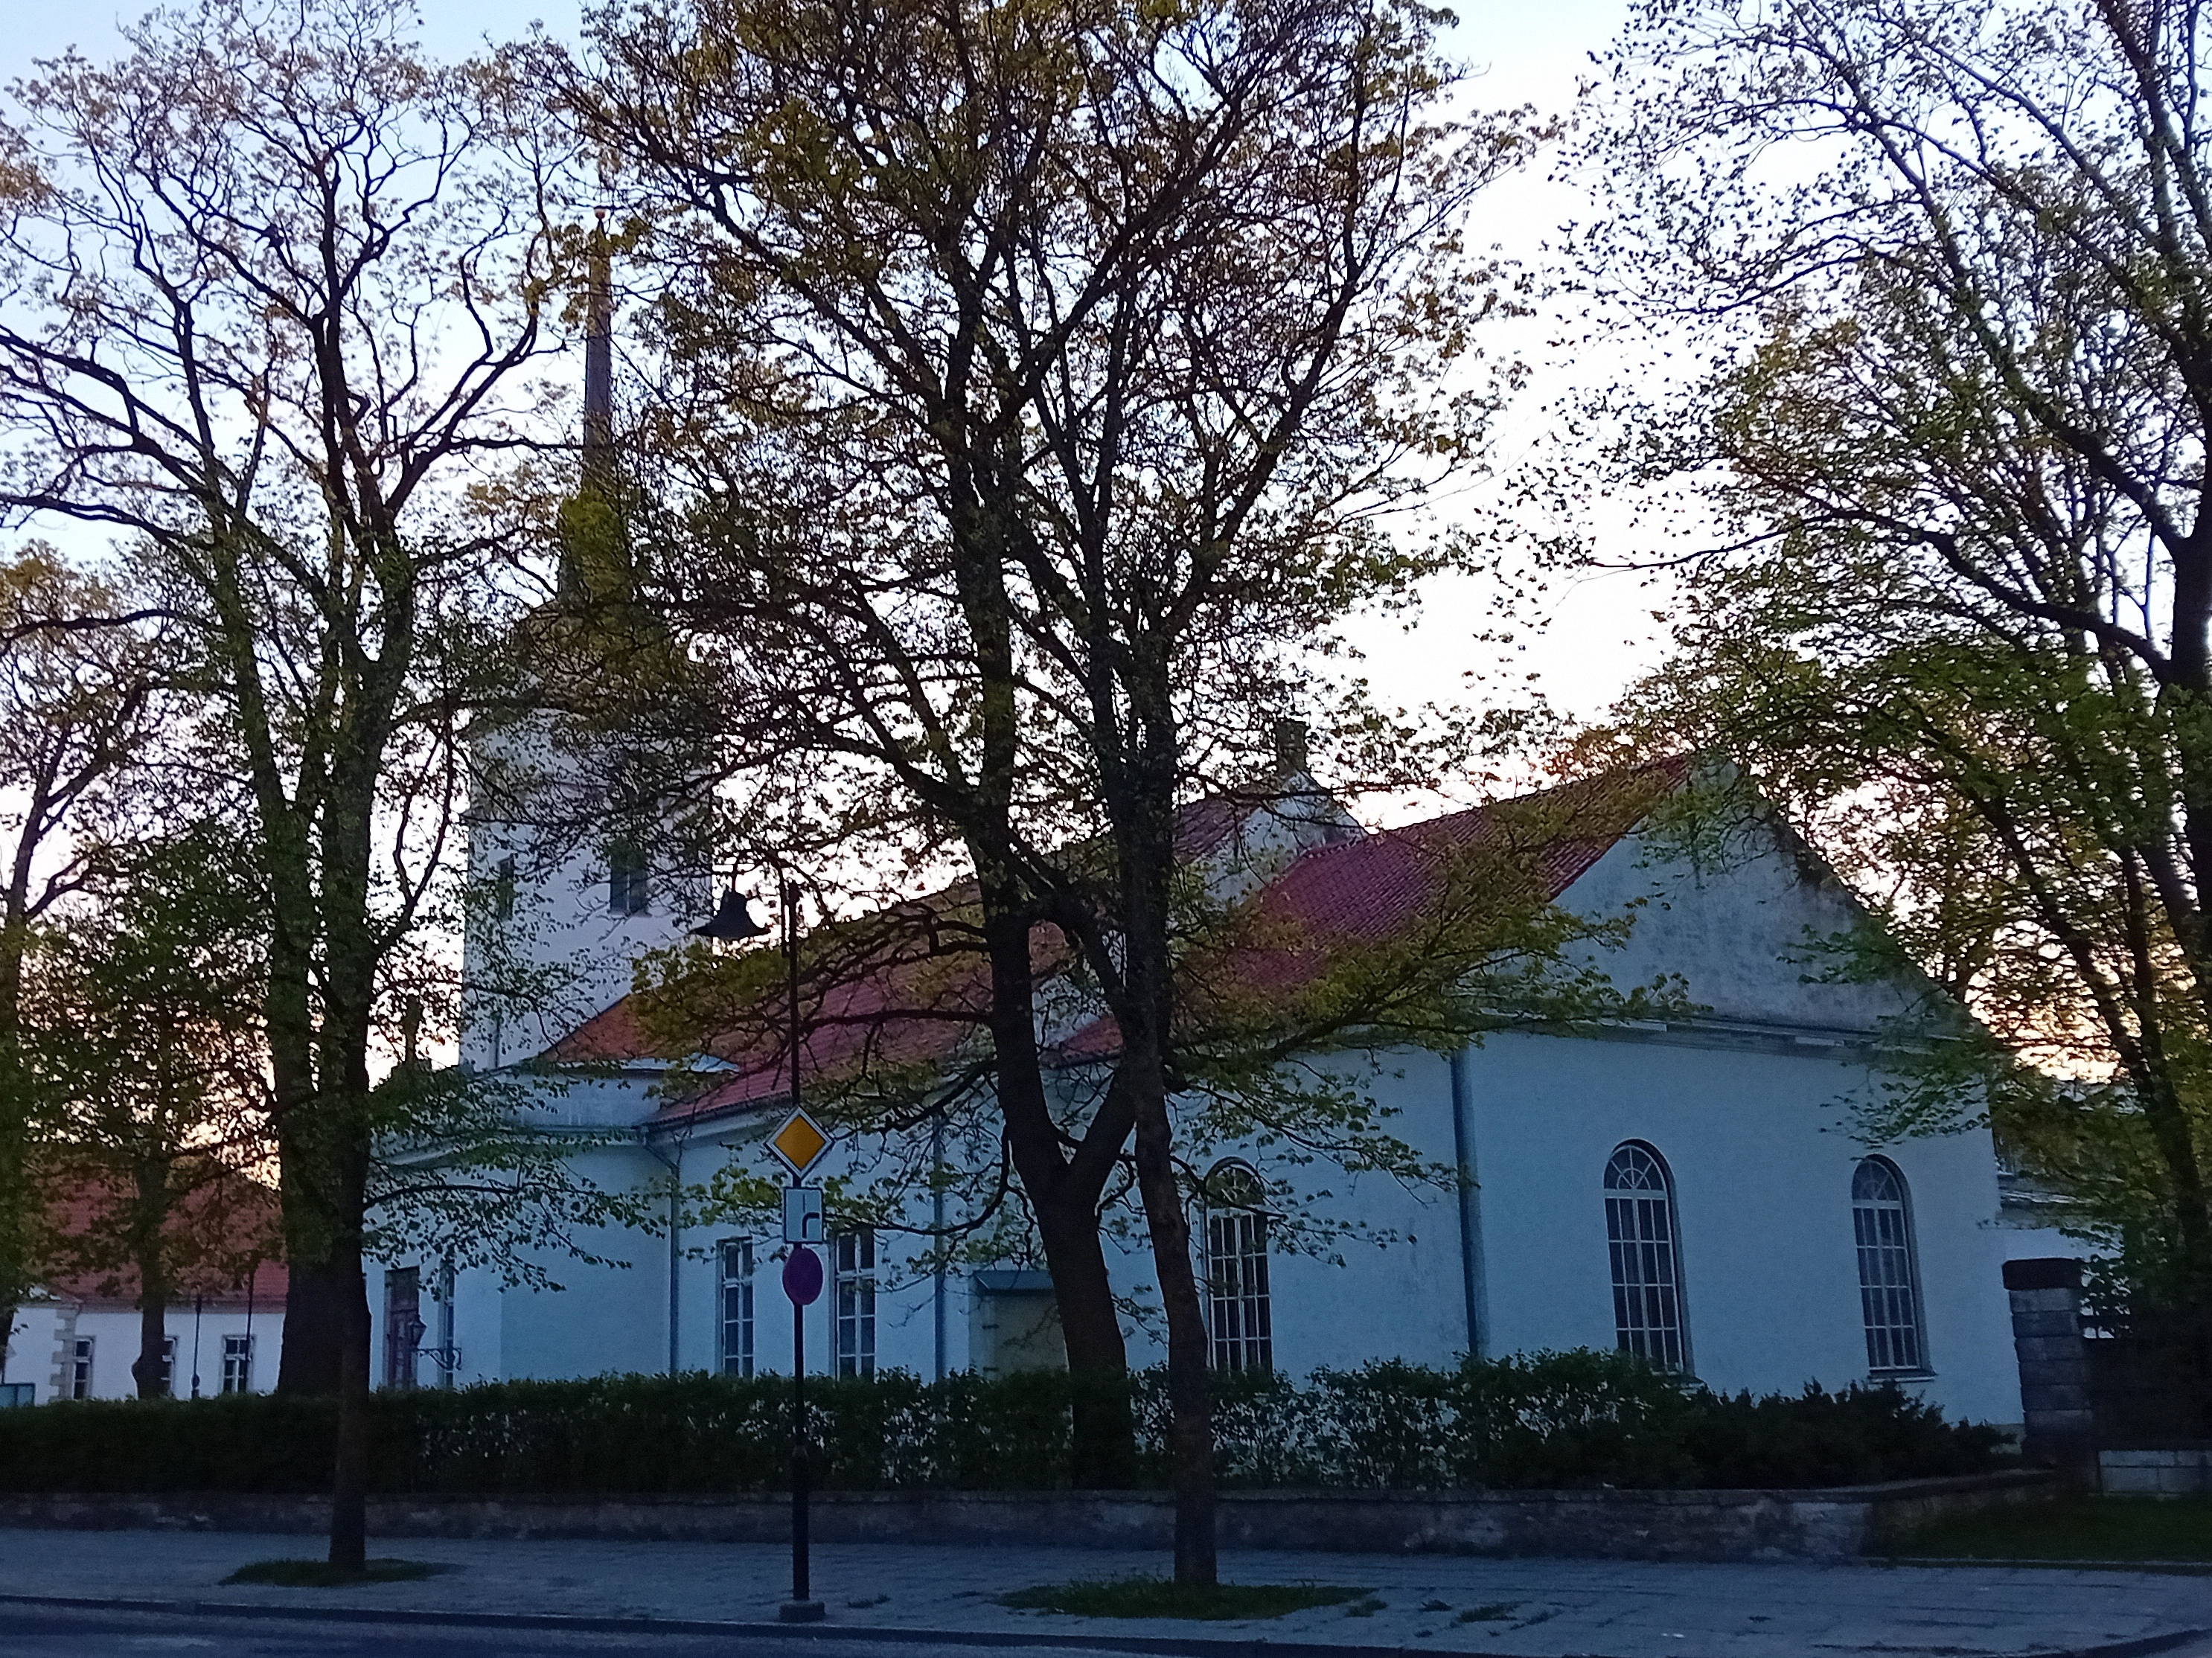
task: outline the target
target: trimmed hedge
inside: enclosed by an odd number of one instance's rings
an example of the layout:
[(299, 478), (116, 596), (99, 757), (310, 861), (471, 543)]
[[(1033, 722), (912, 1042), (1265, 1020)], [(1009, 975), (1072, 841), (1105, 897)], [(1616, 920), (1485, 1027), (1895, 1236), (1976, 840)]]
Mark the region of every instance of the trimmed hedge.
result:
[[(1690, 1388), (1627, 1357), (1583, 1351), (1467, 1363), (1450, 1371), (1389, 1363), (1316, 1374), (1304, 1386), (1278, 1376), (1231, 1375), (1215, 1380), (1220, 1479), (1229, 1487), (1808, 1487), (1986, 1471), (2003, 1460), (2000, 1430), (1943, 1421), (1940, 1411), (1887, 1388), (1733, 1399)], [(789, 1381), (692, 1374), (672, 1379), (636, 1376), (380, 1393), (373, 1399), (373, 1489), (392, 1493), (562, 1494), (714, 1493), (781, 1489), (788, 1481)], [(817, 1484), (830, 1489), (1050, 1489), (1069, 1485), (1071, 1404), (1079, 1386), (1127, 1392), (1138, 1424), (1139, 1483), (1165, 1485), (1166, 1398), (1160, 1371), (1085, 1382), (1057, 1370), (988, 1379), (966, 1372), (931, 1385), (899, 1372), (866, 1381), (811, 1379), (807, 1389)], [(64, 1402), (0, 1413), (0, 1491), (314, 1492), (328, 1488), (334, 1401), (252, 1394), (193, 1400)]]

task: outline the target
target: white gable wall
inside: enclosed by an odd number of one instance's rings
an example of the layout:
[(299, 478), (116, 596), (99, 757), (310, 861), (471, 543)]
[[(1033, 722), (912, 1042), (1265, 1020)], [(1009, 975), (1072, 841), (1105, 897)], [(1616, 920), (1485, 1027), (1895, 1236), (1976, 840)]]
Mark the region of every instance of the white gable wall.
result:
[(1626, 989), (1670, 974), (1686, 980), (1689, 997), (1718, 1018), (1834, 1031), (1871, 1032), (1913, 1007), (1914, 993), (1903, 985), (1808, 981), (1832, 965), (1812, 951), (1813, 942), (1846, 932), (1865, 915), (1849, 892), (1790, 846), (1780, 829), (1762, 823), (1732, 835), (1722, 855), (1706, 868), (1678, 855), (1668, 837), (1630, 834), (1612, 847), (1560, 900), (1573, 913), (1592, 919), (1634, 916), (1629, 942), (1595, 958), (1617, 987)]

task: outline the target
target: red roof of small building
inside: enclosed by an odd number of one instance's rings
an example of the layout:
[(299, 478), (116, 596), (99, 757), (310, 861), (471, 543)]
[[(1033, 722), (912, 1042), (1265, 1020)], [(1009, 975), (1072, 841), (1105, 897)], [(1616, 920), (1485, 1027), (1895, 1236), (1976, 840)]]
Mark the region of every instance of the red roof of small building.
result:
[[(232, 1172), (180, 1199), (164, 1230), (189, 1260), (173, 1273), (170, 1304), (202, 1298), (209, 1308), (283, 1308), (289, 1286), (289, 1272), (281, 1257), (281, 1218), (277, 1193), (255, 1180)], [(64, 1260), (74, 1254), (81, 1264), (54, 1274), (44, 1287), (62, 1300), (136, 1306), (139, 1293), (137, 1272), (124, 1260), (119, 1230), (126, 1197), (120, 1185), (85, 1179), (49, 1199), (48, 1222), (61, 1236)]]

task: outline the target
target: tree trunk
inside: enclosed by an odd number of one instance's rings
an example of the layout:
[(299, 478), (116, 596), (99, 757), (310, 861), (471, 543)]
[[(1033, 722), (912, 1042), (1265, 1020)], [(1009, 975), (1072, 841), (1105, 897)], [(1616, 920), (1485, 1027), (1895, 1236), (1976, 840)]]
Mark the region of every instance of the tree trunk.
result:
[(349, 1276), (350, 1288), (344, 1305), (340, 1384), (337, 1389), (337, 1418), (332, 1490), (332, 1510), (328, 1559), (331, 1566), (352, 1572), (364, 1569), (366, 1556), (366, 1501), (369, 1473), (370, 1322), (364, 1277), (357, 1248), (352, 1252)]
[(140, 1302), (140, 1351), (131, 1369), (140, 1400), (149, 1400), (171, 1395), (173, 1391), (173, 1378), (165, 1386), (162, 1372), (167, 1342), (165, 1317), (166, 1308), (158, 1289), (149, 1292), (142, 1289)]
[[(1036, 1045), (1030, 914), (1011, 882), (987, 887), (985, 924), (993, 972), (992, 1024), (1001, 1112), (1013, 1163), (1035, 1214), (1054, 1291), (1072, 1377), (1073, 1480), (1079, 1488), (1125, 1489), (1135, 1478), (1134, 1428), (1126, 1393), (1127, 1354), (1100, 1238), (1097, 1205), (1103, 1178), (1079, 1177), (1070, 1166), (1048, 1106)], [(1108, 1135), (1117, 1151), (1127, 1130), (1115, 1130), (1117, 1100), (1103, 1108), (1091, 1132)], [(1102, 1170), (1113, 1167), (1109, 1157), (1098, 1160)]]
[(1033, 1201), (1054, 1285), (1072, 1381), (1072, 1481), (1081, 1489), (1127, 1489), (1136, 1483), (1135, 1427), (1129, 1398), (1126, 1347), (1104, 1258), (1095, 1199), (1079, 1218), (1054, 1212)]
[[(1166, 673), (1156, 661), (1122, 681), (1130, 701), (1124, 761), (1109, 768), (1106, 786), (1117, 839), (1126, 962), (1121, 1003), (1115, 1010), (1122, 1035), (1115, 1085), (1126, 1090), (1133, 1114), (1135, 1166), (1168, 1331), (1172, 1479), (1176, 1497), (1175, 1580), (1180, 1585), (1210, 1588), (1218, 1582), (1215, 1486), (1208, 1345), (1204, 1306), (1192, 1264), (1188, 1215), (1176, 1169), (1169, 1093), (1176, 990), (1170, 918), (1175, 866), (1174, 795), (1179, 753)], [(1113, 730), (1109, 698), (1098, 699), (1099, 732)], [(1103, 756), (1115, 747), (1102, 738), (1097, 744)]]
[(140, 1349), (131, 1370), (140, 1400), (151, 1400), (173, 1393), (173, 1376), (165, 1388), (162, 1374), (166, 1335), (166, 1309), (170, 1294), (163, 1228), (167, 1211), (167, 1175), (166, 1165), (141, 1163), (137, 1170), (131, 1222), (132, 1254), (139, 1280)]
[(1138, 1102), (1135, 1152), (1138, 1176), (1169, 1333), (1169, 1374), (1173, 1489), (1176, 1496), (1175, 1581), (1181, 1585), (1211, 1587), (1218, 1582), (1213, 1448), (1207, 1345), (1204, 1311), (1191, 1261), (1188, 1220), (1173, 1164), (1171, 1133), (1164, 1091), (1155, 1091)]
[(331, 1260), (308, 1261), (288, 1248), (290, 1260), (276, 1392), (287, 1394), (328, 1396), (340, 1393), (345, 1363), (346, 1280), (343, 1270)]

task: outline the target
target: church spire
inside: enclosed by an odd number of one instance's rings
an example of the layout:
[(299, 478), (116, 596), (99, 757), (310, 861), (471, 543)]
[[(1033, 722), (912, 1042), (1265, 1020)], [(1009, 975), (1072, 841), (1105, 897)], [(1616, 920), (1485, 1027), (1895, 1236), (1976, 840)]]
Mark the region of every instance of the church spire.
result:
[(605, 499), (613, 495), (615, 462), (612, 395), (611, 258), (602, 208), (592, 236), (587, 270), (587, 304), (586, 331), (582, 458), (583, 489)]
[(592, 234), (587, 257), (583, 422), (580, 476), (577, 490), (562, 511), (558, 590), (565, 598), (607, 600), (628, 597), (631, 577), (626, 530), (622, 521), (620, 479), (615, 437), (612, 386), (612, 302), (610, 248), (603, 208)]

